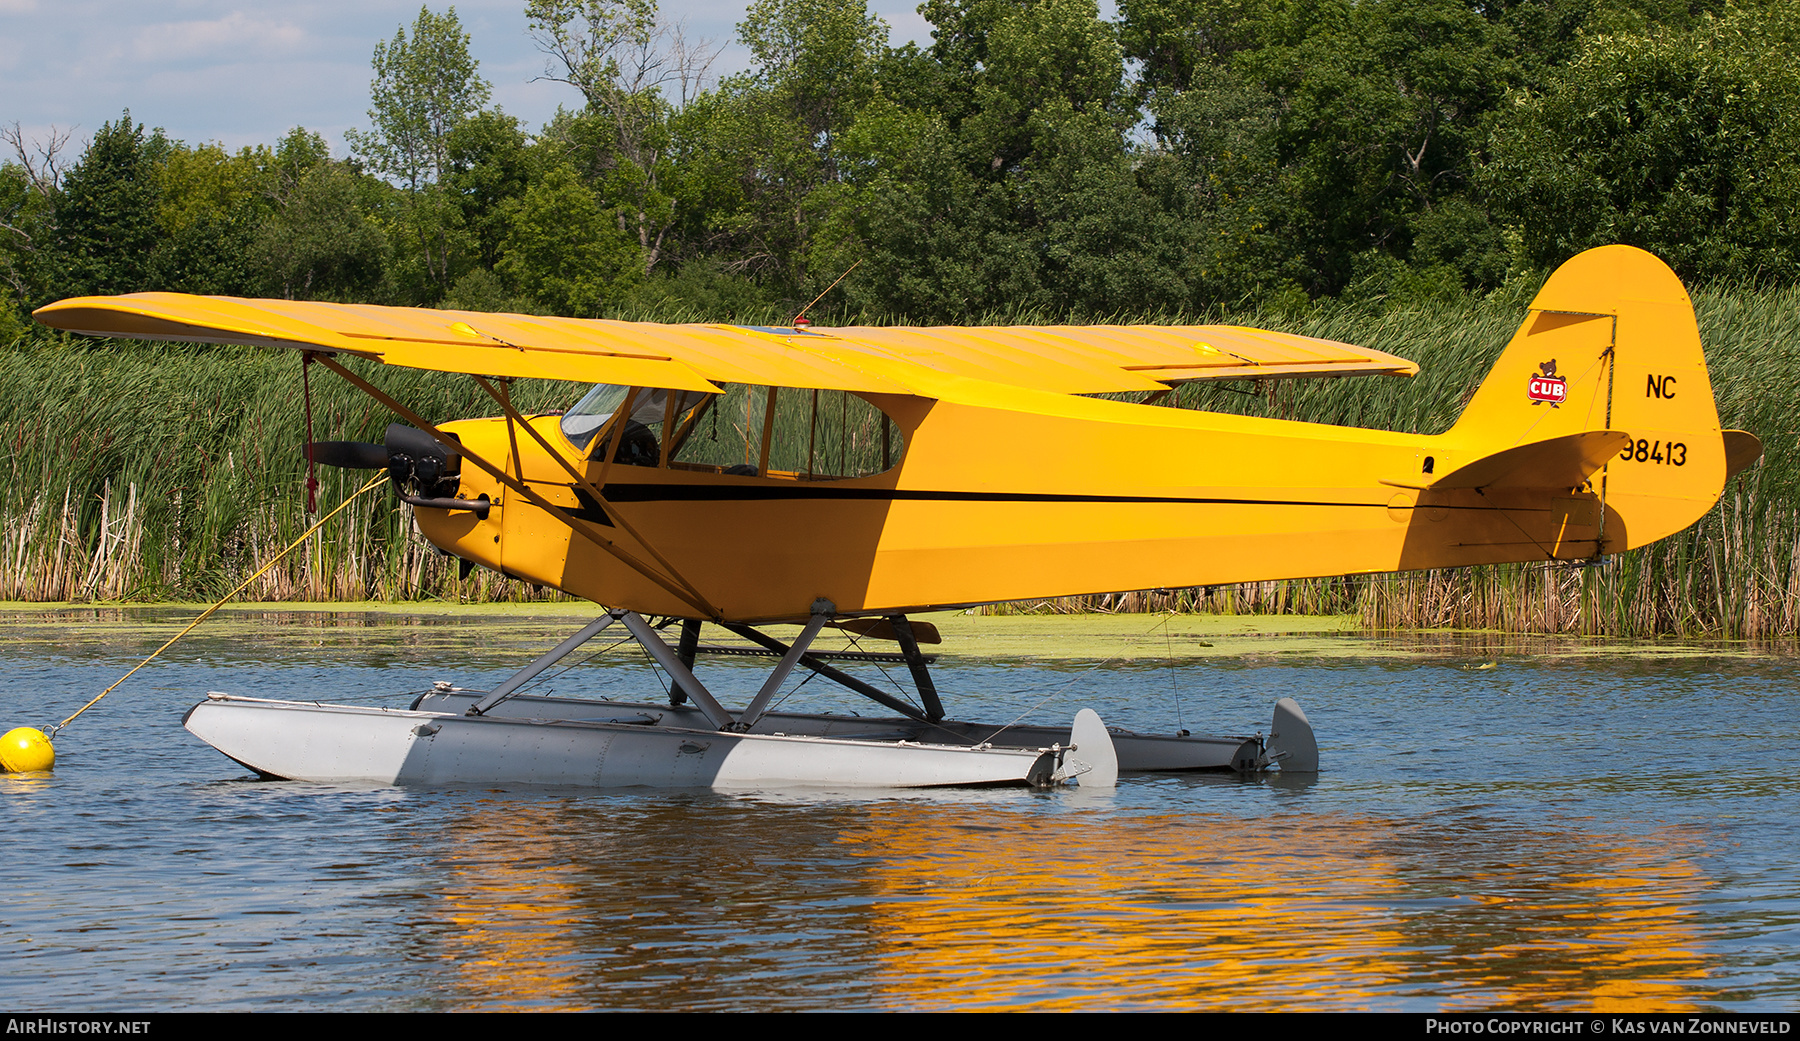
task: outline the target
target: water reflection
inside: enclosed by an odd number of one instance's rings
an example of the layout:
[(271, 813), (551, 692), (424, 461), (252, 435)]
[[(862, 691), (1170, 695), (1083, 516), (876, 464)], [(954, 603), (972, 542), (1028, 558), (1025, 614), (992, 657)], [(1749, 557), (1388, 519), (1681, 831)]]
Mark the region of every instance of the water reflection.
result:
[(838, 814), (791, 813), (705, 796), (662, 800), (644, 793), (643, 804), (609, 799), (603, 807), (577, 800), (530, 806), (499, 798), (466, 808), (439, 835), (436, 878), (443, 901), (442, 921), (416, 932), (413, 941), (455, 967), (456, 1004), (485, 1009), (674, 1008), (818, 1008), (861, 989), (861, 967), (869, 962), (867, 885), (853, 860), (831, 852)]
[(442, 829), (436, 855), (443, 913), (412, 938), (450, 966), (461, 998), (480, 1008), (770, 1008), (799, 1007), (1109, 1009), (1385, 1009), (1429, 1004), (1450, 1009), (1689, 1010), (1715, 1002), (1696, 910), (1709, 881), (1688, 855), (1693, 837), (1672, 833), (1632, 838), (1461, 821), (1448, 831), (1384, 819), (1285, 814), (1262, 821), (1215, 814), (1130, 814), (1063, 806), (1054, 795), (1027, 800), (911, 799), (797, 808), (708, 798), (600, 808), (577, 801), (520, 805), (501, 798), (472, 804)]
[[(207, 689), (367, 701), (430, 683), (496, 675), (556, 637), (559, 626), (533, 618), (480, 627), (364, 624), (351, 619), (266, 627), (255, 619), (178, 648), (61, 738), (55, 775), (0, 778), (0, 812), (31, 854), (0, 861), (0, 884), (31, 916), (10, 940), (0, 999), (51, 1009), (120, 1008), (548, 1009), (1093, 1008), (1591, 1010), (1784, 1009), (1800, 995), (1791, 949), (1799, 924), (1800, 704), (1787, 661), (1590, 654), (1452, 640), (1355, 658), (1280, 651), (1155, 667), (960, 662), (945, 667), (976, 714), (1006, 720), (1061, 690), (1130, 726), (1166, 723), (1155, 687), (1177, 683), (1191, 713), (1265, 726), (1274, 696), (1301, 696), (1324, 744), (1329, 768), (1310, 784), (1195, 778), (1130, 779), (1114, 793), (951, 792), (906, 796), (352, 788), (260, 782), (180, 730), (180, 714)], [(14, 724), (60, 719), (172, 632), (108, 614), (68, 617), (30, 616), (7, 629), (8, 713)], [(631, 665), (593, 670), (595, 687), (639, 685)]]

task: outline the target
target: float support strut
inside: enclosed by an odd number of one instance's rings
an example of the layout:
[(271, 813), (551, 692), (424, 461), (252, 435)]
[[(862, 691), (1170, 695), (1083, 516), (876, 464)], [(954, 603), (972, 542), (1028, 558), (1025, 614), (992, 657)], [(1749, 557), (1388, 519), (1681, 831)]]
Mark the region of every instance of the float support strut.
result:
[(835, 604), (821, 597), (813, 603), (809, 620), (798, 637), (786, 650), (755, 697), (740, 717), (737, 729), (748, 731), (762, 716), (794, 667), (800, 660), (823, 626), (835, 612)]
[(676, 687), (686, 692), (716, 729), (724, 730), (732, 728), (734, 720), (730, 713), (713, 697), (654, 629), (637, 612), (616, 610), (610, 614), (623, 622), (646, 651), (672, 678)]
[[(799, 663), (826, 678), (900, 713), (923, 722), (929, 722), (921, 711), (912, 705), (839, 670), (808, 654), (802, 654)], [(749, 625), (734, 623), (721, 623), (724, 628), (769, 650), (784, 654), (789, 650), (789, 646)]]
[(614, 615), (608, 614), (600, 617), (503, 682), (465, 711), (466, 716), (481, 716), (490, 708), (512, 695), (515, 691), (610, 626), (616, 619)]
[[(681, 632), (676, 651), (678, 660), (691, 671), (695, 661), (701, 625), (700, 620), (686, 619), (682, 621)], [(689, 700), (687, 693), (678, 684), (674, 684), (669, 691), (669, 704), (678, 706)]]
[(934, 722), (942, 719), (945, 713), (925, 660), (909, 621), (905, 615), (897, 614), (887, 618), (895, 634), (897, 641), (924, 705), (927, 719)]

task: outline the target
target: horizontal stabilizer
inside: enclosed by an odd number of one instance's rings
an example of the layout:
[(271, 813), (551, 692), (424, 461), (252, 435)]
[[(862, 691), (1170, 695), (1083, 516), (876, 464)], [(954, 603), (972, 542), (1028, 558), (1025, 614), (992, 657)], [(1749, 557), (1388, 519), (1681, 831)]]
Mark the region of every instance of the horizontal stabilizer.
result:
[(1465, 464), (1430, 484), (1432, 490), (1524, 487), (1573, 489), (1581, 485), (1632, 441), (1629, 435), (1621, 431), (1596, 430), (1551, 438), (1506, 449)]
[(1763, 449), (1762, 441), (1753, 434), (1742, 430), (1730, 429), (1722, 432), (1724, 441), (1726, 460), (1726, 481), (1751, 465), (1762, 455)]

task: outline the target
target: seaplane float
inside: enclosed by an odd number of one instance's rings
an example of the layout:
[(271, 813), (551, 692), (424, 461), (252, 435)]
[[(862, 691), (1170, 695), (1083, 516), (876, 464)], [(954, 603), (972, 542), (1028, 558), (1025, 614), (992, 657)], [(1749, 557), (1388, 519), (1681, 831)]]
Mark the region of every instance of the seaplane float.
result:
[[(1528, 561), (1584, 561), (1646, 544), (1684, 529), (1713, 507), (1728, 478), (1761, 454), (1753, 434), (1721, 429), (1690, 301), (1678, 278), (1650, 253), (1617, 245), (1579, 254), (1554, 273), (1454, 425), (1442, 434), (1395, 433), (1182, 408), (1183, 383), (1416, 374), (1414, 363), (1376, 350), (1295, 335), (1229, 326), (830, 328), (640, 323), (155, 293), (66, 299), (34, 313), (45, 326), (101, 337), (256, 345), (299, 350), (396, 413), (382, 443), (314, 442), (317, 462), (385, 470), (425, 538), (466, 562), (606, 605), (593, 622), (499, 685), (484, 691), (438, 689), (401, 710), (211, 694), (187, 713), (186, 728), (231, 758), (265, 776), (334, 782), (709, 786), (718, 788), (1111, 785), (1119, 770), (1316, 771), (1319, 753), (1304, 712), (1283, 698), (1267, 738), (1122, 733), (1085, 708), (1070, 727), (997, 727), (948, 719), (920, 646), (933, 638), (919, 612), (1075, 594)], [(632, 636), (671, 678), (666, 699), (640, 703), (533, 696), (521, 688), (599, 633), (617, 627)], [(431, 423), (357, 372), (372, 363), (463, 374), (494, 398), (498, 416)], [(694, 670), (706, 625), (775, 660), (759, 690), (740, 710), (725, 707)], [(813, 642), (827, 628), (894, 643), (916, 689), (903, 699), (840, 670)], [(778, 691), (800, 667), (871, 697), (889, 716), (776, 712)], [(516, 379), (583, 381), (594, 388), (562, 414), (522, 415), (509, 390)]]

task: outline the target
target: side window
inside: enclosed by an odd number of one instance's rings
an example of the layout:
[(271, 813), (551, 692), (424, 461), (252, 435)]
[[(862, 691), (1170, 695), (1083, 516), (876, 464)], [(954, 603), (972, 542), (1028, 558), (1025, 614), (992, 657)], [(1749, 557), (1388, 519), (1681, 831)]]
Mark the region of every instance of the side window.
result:
[(889, 417), (862, 398), (847, 392), (729, 384), (723, 396), (713, 395), (676, 427), (670, 464), (679, 468), (817, 481), (872, 476), (899, 463), (903, 447), (901, 432)]

